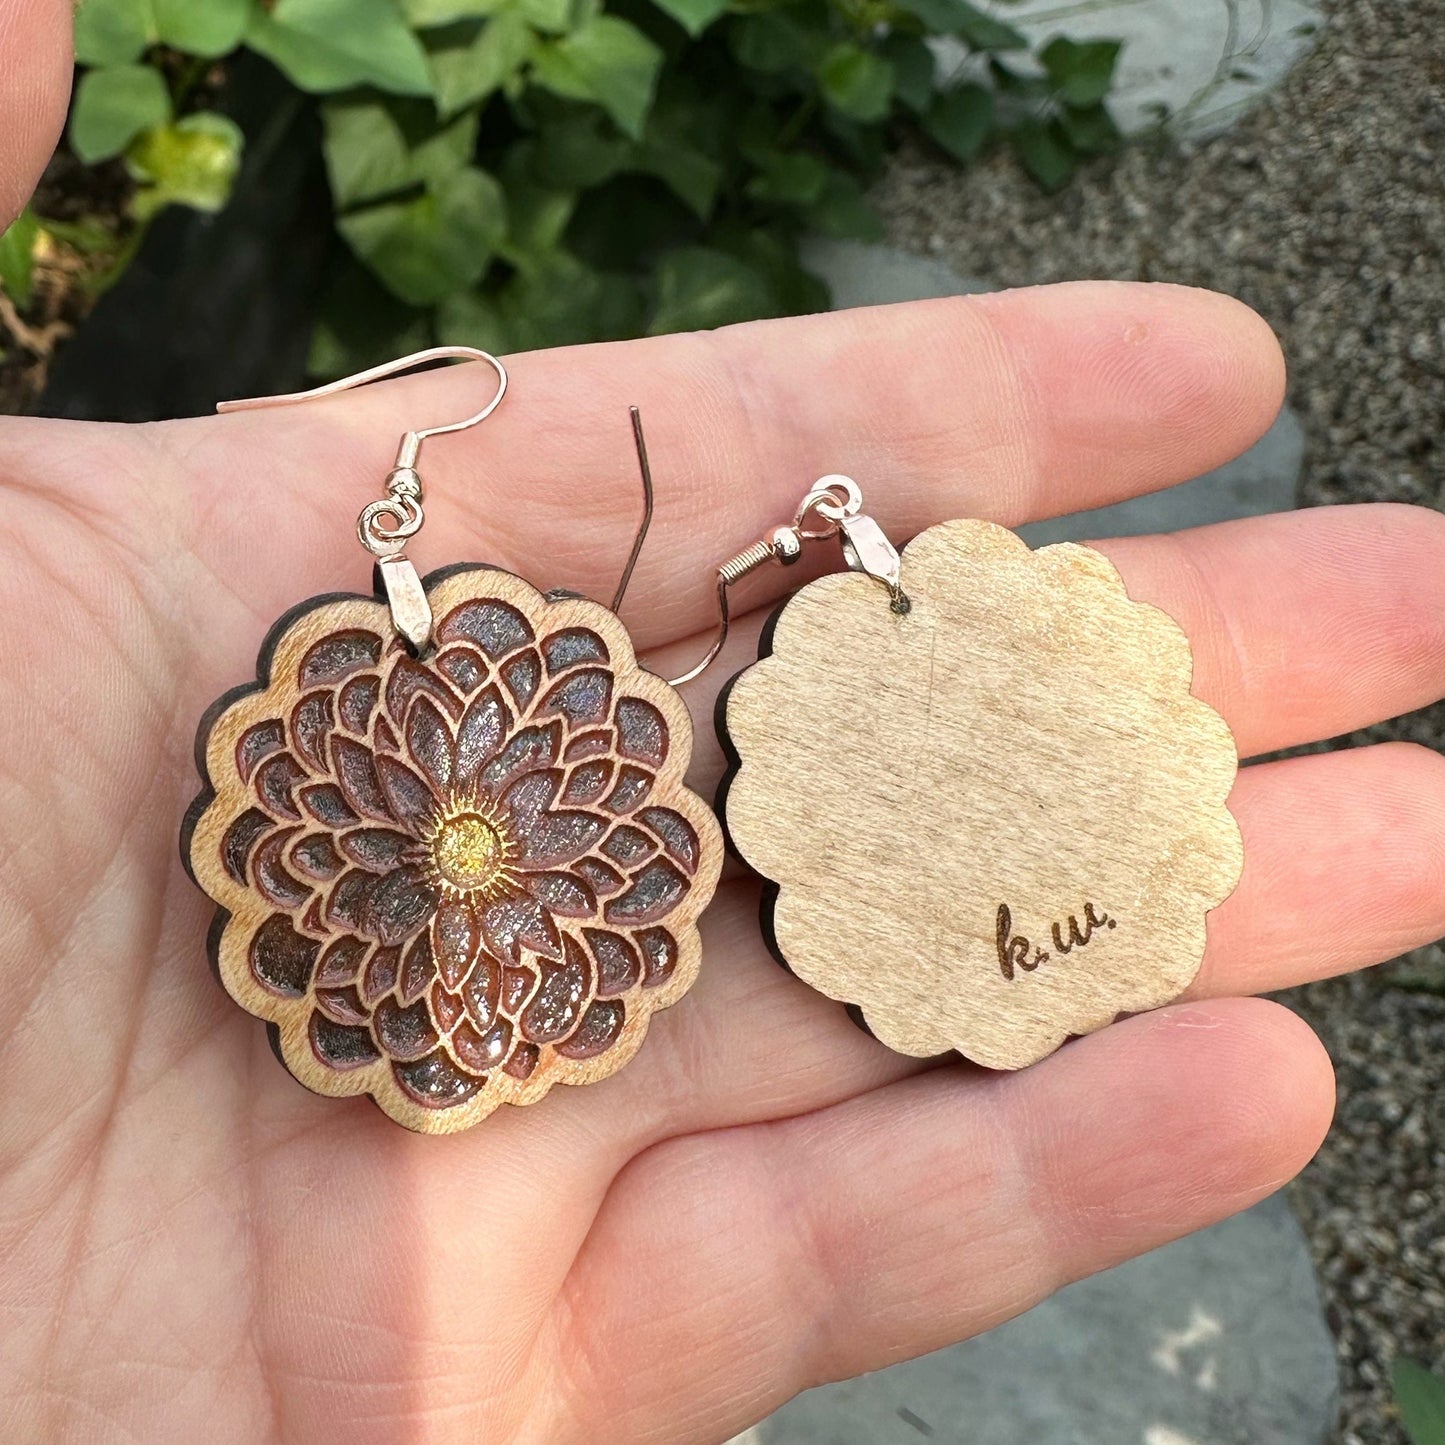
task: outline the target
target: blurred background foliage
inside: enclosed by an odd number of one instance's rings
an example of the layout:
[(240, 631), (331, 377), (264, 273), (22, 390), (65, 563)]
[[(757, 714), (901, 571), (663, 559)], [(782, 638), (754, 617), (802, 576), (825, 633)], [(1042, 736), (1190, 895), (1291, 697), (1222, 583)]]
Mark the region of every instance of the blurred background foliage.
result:
[(915, 130), (962, 164), (995, 141), (1011, 146), (1041, 187), (1062, 187), (1081, 159), (1118, 144), (1107, 106), (1119, 45), (1057, 37), (1035, 48), (994, 10), (960, 0), (195, 0), (84, 0), (76, 16), (77, 79), (68, 132), (68, 159), (88, 176), (83, 204), (46, 205), (45, 192), (0, 239), (0, 324), (23, 346), (44, 343), (29, 308), (37, 266), (61, 262), (78, 294), (93, 298), (123, 274), (155, 216), (176, 205), (214, 214), (227, 206), (247, 142), (234, 89), (258, 54), (281, 74), (290, 101), (315, 108), (337, 244), (316, 308), (307, 369), (331, 376), (428, 344), (462, 342), (500, 351), (703, 327), (824, 307), (827, 292), (799, 261), (801, 236), (876, 238), (882, 226), (866, 195), (901, 127)]

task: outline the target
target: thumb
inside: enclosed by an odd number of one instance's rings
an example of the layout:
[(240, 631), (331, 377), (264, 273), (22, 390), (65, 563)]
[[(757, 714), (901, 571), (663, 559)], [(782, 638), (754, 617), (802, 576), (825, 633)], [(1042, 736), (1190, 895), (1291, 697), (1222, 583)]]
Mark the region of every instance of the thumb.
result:
[(72, 61), (71, 0), (0, 0), (0, 231), (4, 230), (24, 207), (60, 135), (68, 105)]

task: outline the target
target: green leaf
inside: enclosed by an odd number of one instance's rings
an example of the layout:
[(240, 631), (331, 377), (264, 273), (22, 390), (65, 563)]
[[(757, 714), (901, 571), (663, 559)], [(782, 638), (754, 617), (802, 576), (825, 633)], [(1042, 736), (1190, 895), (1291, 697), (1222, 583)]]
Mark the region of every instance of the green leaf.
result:
[(1052, 125), (1037, 121), (1028, 121), (1017, 126), (1009, 135), (1010, 142), (1024, 166), (1045, 191), (1052, 192), (1062, 187), (1072, 176), (1076, 168), (1076, 156)]
[(483, 295), (471, 289), (446, 297), (439, 306), (436, 315), (438, 340), (441, 345), (470, 346), (500, 355), (519, 349), (495, 295)]
[(770, 152), (759, 157), (759, 171), (746, 183), (746, 194), (753, 200), (782, 204), (809, 205), (821, 199), (829, 179), (830, 167), (818, 157), (806, 152)]
[(603, 116), (594, 110), (569, 108), (565, 115), (543, 127), (532, 145), (515, 148), (511, 153), (545, 185), (564, 190), (579, 191), (603, 184), (624, 168), (633, 147), (626, 140), (616, 135)]
[(1103, 40), (1079, 42), (1060, 36), (1053, 39), (1039, 52), (1039, 58), (1062, 100), (1069, 105), (1084, 107), (1100, 103), (1109, 92), (1122, 43), (1115, 40)]
[(228, 118), (212, 112), (201, 112), (146, 132), (127, 150), (127, 166), (135, 177), (148, 185), (136, 198), (138, 214), (152, 214), (166, 204), (177, 203), (207, 212), (219, 212), (229, 198), (240, 163), (245, 138), (237, 125)]
[(321, 94), (367, 84), (398, 95), (430, 95), (432, 86), (425, 52), (392, 0), (278, 0), (273, 10), (255, 9), (245, 38), (248, 45), (271, 60), (301, 89)]
[(728, 253), (700, 246), (689, 246), (669, 251), (660, 258), (656, 270), (657, 303), (647, 329), (649, 336), (687, 330), (708, 329), (775, 314), (774, 296), (766, 278), (757, 270)]
[(818, 68), (818, 78), (823, 94), (829, 102), (844, 114), (860, 121), (876, 121), (885, 117), (889, 111), (894, 79), (892, 66), (878, 55), (851, 42), (843, 42), (830, 49)]
[(574, 193), (546, 188), (509, 174), (505, 189), (508, 220), (508, 236), (500, 254), (520, 271), (535, 271), (559, 245), (576, 208), (577, 197)]
[(765, 75), (776, 75), (807, 66), (815, 48), (807, 32), (789, 16), (777, 9), (734, 18), (728, 27), (728, 40), (733, 55), (742, 66)]
[(868, 199), (863, 189), (854, 178), (840, 171), (832, 170), (819, 200), (804, 212), (810, 229), (829, 237), (867, 241), (882, 240), (885, 229), (881, 216)]
[(1415, 1445), (1445, 1445), (1445, 1380), (1408, 1359), (1397, 1358), (1392, 1367), (1392, 1379), (1402, 1424)]
[(506, 235), (505, 199), (500, 185), (491, 175), (470, 166), (416, 197), (382, 203), (340, 217), (336, 226), (357, 256), (402, 300), (417, 306), (433, 305), (447, 295), (477, 283)]
[(961, 161), (971, 161), (978, 153), (988, 136), (993, 123), (994, 105), (992, 93), (983, 86), (971, 83), (957, 86), (938, 96), (923, 121), (925, 131), (944, 149)]
[(403, 16), (413, 29), (417, 30), (449, 25), (459, 21), (472, 20), (491, 16), (506, 6), (508, 0), (399, 0)]
[(966, 0), (949, 0), (959, 13), (957, 20), (951, 27), (951, 33), (955, 34), (974, 50), (993, 52), (1028, 49), (1028, 37), (1015, 28), (997, 19)]
[(472, 105), (505, 86), (515, 76), (537, 45), (537, 36), (519, 10), (507, 9), (488, 20), (448, 27), (425, 37), (437, 109), (444, 118)]
[(240, 42), (250, 18), (251, 0), (86, 0), (75, 17), (75, 58), (79, 64), (92, 66), (121, 64), (135, 60), (150, 46), (163, 43), (194, 57), (214, 58), (232, 51)]
[(878, 51), (894, 69), (894, 88), (897, 99), (917, 113), (922, 113), (929, 108), (934, 94), (935, 58), (932, 48), (921, 38), (894, 33), (887, 37)]
[(729, 0), (654, 0), (658, 7), (675, 20), (693, 37), (700, 35), (728, 9)]
[(0, 237), (0, 288), (20, 308), (25, 308), (30, 302), (35, 260), (36, 246), (40, 236), (41, 227), (33, 211), (28, 206)]
[(564, 34), (600, 12), (602, 0), (516, 0), (521, 15), (533, 28), (546, 34)]
[(631, 162), (633, 169), (660, 178), (701, 220), (706, 221), (714, 209), (724, 178), (723, 166), (719, 160), (673, 132), (649, 125), (649, 130), (634, 152)]
[(148, 45), (155, 43), (151, 8), (147, 0), (84, 0), (74, 15), (74, 54), (77, 64), (94, 67), (123, 65), (139, 59)]
[(1080, 152), (1086, 154), (1106, 153), (1117, 149), (1122, 141), (1121, 133), (1105, 106), (1100, 104), (1087, 107), (1060, 106), (1057, 118), (1060, 126), (1071, 145)]
[(417, 100), (384, 101), (360, 95), (326, 102), (321, 108), (324, 129), (323, 148), (336, 207), (341, 211), (424, 182), (435, 187), (468, 164), (476, 147), (479, 117), (473, 110), (437, 130), (431, 106)]
[(162, 76), (152, 68), (139, 64), (115, 66), (86, 72), (78, 83), (69, 129), (71, 147), (79, 159), (91, 165), (117, 156), (142, 132), (166, 122), (171, 116), (171, 100)]
[(661, 49), (629, 22), (610, 15), (595, 16), (569, 35), (541, 45), (535, 54), (533, 74), (536, 83), (566, 98), (595, 102), (603, 107), (625, 134), (635, 139), (641, 136), (653, 99), (663, 56)]

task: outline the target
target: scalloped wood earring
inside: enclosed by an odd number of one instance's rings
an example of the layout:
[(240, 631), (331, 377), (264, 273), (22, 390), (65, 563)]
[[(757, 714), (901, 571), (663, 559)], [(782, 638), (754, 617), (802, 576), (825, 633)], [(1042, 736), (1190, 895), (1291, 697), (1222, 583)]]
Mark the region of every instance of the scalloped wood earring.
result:
[(648, 508), (612, 607), (538, 590), (497, 568), (460, 566), (420, 579), (402, 549), (423, 523), (417, 457), (425, 437), (477, 425), (502, 401), (507, 373), (493, 356), (462, 347), (433, 349), (307, 394), (224, 405), (223, 409), (300, 401), (433, 360), (468, 357), (494, 366), (499, 386), (487, 407), (464, 422), (406, 434), (384, 498), (362, 511), (357, 533), (377, 562), (379, 596), (319, 597), (282, 617), (261, 651), (257, 682), (224, 695), (202, 721), (197, 749), (204, 785), (184, 824), (181, 852), (194, 879), (217, 905), (210, 950), (223, 985), (241, 1007), (267, 1022), (276, 1051), (299, 1082), (324, 1095), (369, 1094), (390, 1117), (414, 1130), (446, 1134), (473, 1125), (503, 1103), (532, 1104), (557, 1083), (591, 1083), (618, 1070), (640, 1047), (652, 1015), (688, 991), (701, 961), (697, 921), (717, 885), (723, 842), (713, 813), (683, 782), (691, 750), (691, 720), (672, 687), (641, 668), (616, 613), (651, 514), (651, 490), (639, 421), (632, 413)]
[(1100, 553), (1072, 543), (1033, 550), (1002, 526), (964, 519), (929, 528), (898, 554), (861, 506), (854, 482), (827, 476), (806, 497), (796, 520), (719, 570), (725, 632), (727, 586), (766, 560), (793, 561), (807, 540), (838, 533), (850, 570), (808, 583), (781, 610), (765, 635), (760, 660), (736, 677), (719, 703), (719, 728), (733, 764), (719, 799), (731, 845), (766, 881), (763, 929), (780, 961), (815, 989), (846, 1004), (880, 1041), (903, 1054), (926, 1057), (954, 1050), (989, 1068), (1023, 1068), (1074, 1036), (1178, 997), (1203, 962), (1207, 914), (1235, 888), (1243, 862), (1239, 830), (1225, 803), (1238, 768), (1234, 741), (1222, 718), (1191, 694), (1192, 657), (1184, 633), (1162, 610), (1130, 600), (1116, 570)]

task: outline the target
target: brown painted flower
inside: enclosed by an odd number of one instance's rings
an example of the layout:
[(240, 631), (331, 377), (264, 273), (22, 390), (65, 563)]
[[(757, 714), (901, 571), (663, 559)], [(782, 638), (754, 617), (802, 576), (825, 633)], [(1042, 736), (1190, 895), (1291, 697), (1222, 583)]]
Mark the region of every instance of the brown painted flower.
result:
[(287, 621), (263, 665), (263, 686), (229, 702), (209, 726), (204, 761), (213, 796), (203, 794), (186, 848), (195, 877), (228, 916), (216, 950), (220, 977), (240, 1004), (274, 1024), (285, 1063), (308, 1086), (328, 1094), (371, 1093), (390, 1115), (411, 1127), (440, 1133), (473, 1124), (502, 1102), (532, 1102), (556, 1082), (585, 1082), (611, 1073), (637, 1050), (651, 1014), (685, 993), (698, 967), (696, 920), (715, 888), (722, 847), (713, 814), (682, 783), (692, 740), (686, 711), (670, 687), (636, 665), (626, 633), (612, 613), (581, 599), (548, 600), (511, 574), (476, 568), (448, 576), (428, 589), (436, 621), (434, 650), (420, 662), (393, 636), (384, 604), (367, 598), (325, 602)]

